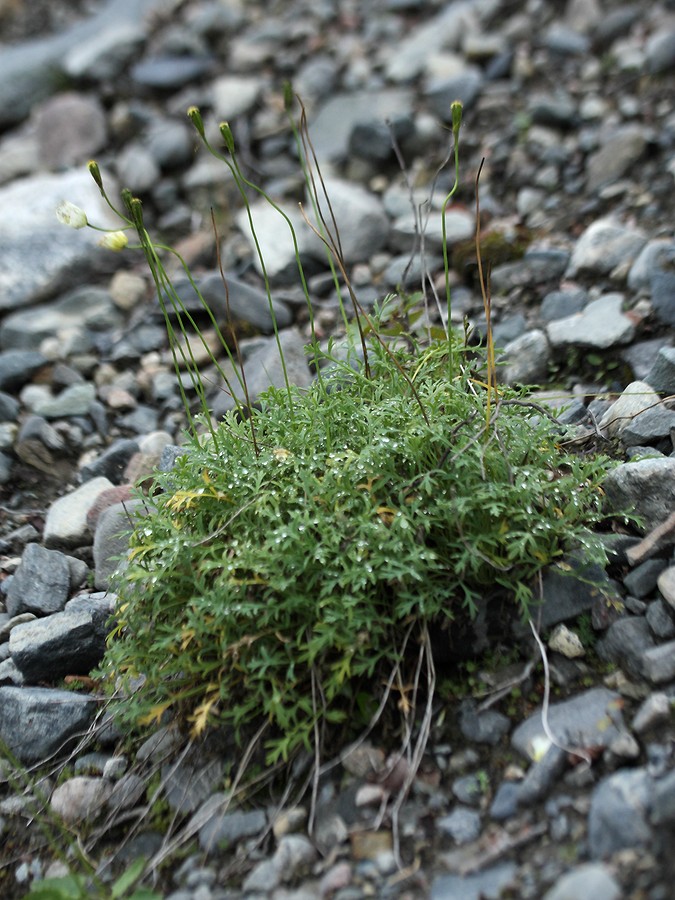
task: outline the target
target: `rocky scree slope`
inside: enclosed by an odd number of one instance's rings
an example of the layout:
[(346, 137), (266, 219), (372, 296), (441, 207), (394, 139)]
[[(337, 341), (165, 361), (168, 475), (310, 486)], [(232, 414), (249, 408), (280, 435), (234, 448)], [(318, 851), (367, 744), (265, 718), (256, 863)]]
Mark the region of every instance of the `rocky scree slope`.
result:
[[(159, 773), (166, 802), (181, 824), (188, 854), (164, 876), (165, 894), (178, 897), (428, 896), (669, 897), (675, 800), (672, 705), (675, 692), (675, 598), (671, 517), (675, 487), (670, 396), (675, 394), (673, 232), (675, 13), (672, 3), (423, 2), (263, 3), (110, 0), (84, 8), (52, 33), (34, 36), (21, 25), (21, 3), (3, 9), (9, 42), (1, 48), (0, 208), (12, 211), (0, 223), (0, 455), (3, 603), (0, 619), (0, 735), (24, 765), (32, 766), (67, 747), (73, 772), (56, 785), (57, 761), (35, 790), (56, 816), (88, 834), (93, 854), (116, 850), (120, 861), (161, 853), (169, 830), (142, 813), (147, 782)], [(260, 391), (279, 374), (269, 312), (252, 251), (222, 168), (197, 151), (184, 111), (197, 102), (206, 119), (231, 121), (242, 159), (261, 183), (292, 210), (304, 192), (280, 99), (282, 81), (289, 76), (307, 104), (313, 136), (343, 237), (346, 262), (362, 303), (421, 287), (421, 271), (441, 272), (438, 213), (451, 173), (441, 174), (432, 200), (428, 191), (449, 136), (442, 126), (456, 97), (465, 102), (461, 187), (447, 222), (455, 272), (453, 317), (484, 325), (471, 252), (475, 174), (482, 156), (481, 197), (486, 261), (490, 262), (496, 341), (504, 348), (502, 378), (513, 383), (549, 382), (566, 391), (566, 419), (591, 440), (612, 440), (625, 458), (605, 485), (610, 502), (644, 516), (644, 534), (616, 535), (611, 571), (596, 589), (550, 572), (540, 626), (547, 639), (557, 691), (549, 721), (558, 740), (592, 750), (591, 767), (547, 743), (537, 705), (542, 679), (531, 670), (498, 707), (447, 695), (446, 728), (439, 727), (400, 822), (407, 854), (421, 862), (408, 873), (396, 873), (389, 822), (373, 836), (369, 772), (380, 765), (376, 746), (362, 760), (346, 760), (341, 781), (326, 785), (310, 841), (301, 811), (223, 811), (224, 754), (221, 747), (174, 748), (171, 728), (122, 754), (121, 736), (108, 726), (81, 740), (102, 709), (95, 690), (63, 690), (68, 675), (84, 679), (101, 654), (113, 598), (107, 590), (133, 482), (175, 458), (184, 422), (163, 328), (143, 264), (132, 252), (117, 257), (97, 249), (94, 235), (58, 229), (52, 211), (63, 198), (85, 207), (92, 221), (113, 224), (84, 166), (95, 155), (106, 176), (140, 195), (158, 232), (179, 243), (219, 316), (225, 313), (208, 208), (225, 210), (218, 232), (251, 383)], [(308, 332), (290, 248), (261, 206), (257, 226), (270, 273), (286, 356), (299, 385), (312, 378), (301, 349)], [(21, 897), (52, 860), (25, 825), (32, 798), (7, 781), (0, 807), (4, 893)], [(341, 334), (335, 294), (315, 241), (304, 231), (302, 251), (323, 336)], [(416, 200), (431, 207), (422, 257), (409, 192), (391, 145), (394, 132)], [(516, 678), (496, 647), (491, 662), (474, 675), (477, 690)], [(230, 403), (206, 365), (216, 416)], [(233, 858), (249, 862), (237, 880), (225, 872)], [(128, 814), (127, 835), (105, 828)]]

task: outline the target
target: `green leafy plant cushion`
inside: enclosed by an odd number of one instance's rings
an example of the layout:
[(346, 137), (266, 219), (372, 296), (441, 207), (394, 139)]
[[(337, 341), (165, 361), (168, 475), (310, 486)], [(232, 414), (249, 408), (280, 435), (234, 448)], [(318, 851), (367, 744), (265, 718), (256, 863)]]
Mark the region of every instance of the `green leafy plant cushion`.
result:
[(121, 704), (122, 717), (138, 722), (159, 721), (166, 709), (178, 714), (197, 734), (213, 721), (232, 726), (240, 742), (263, 724), (269, 762), (287, 758), (301, 747), (313, 748), (338, 726), (351, 735), (366, 727), (395, 674), (399, 683), (420, 682), (419, 647), (438, 626), (457, 628), (475, 613), (477, 598), (497, 588), (512, 602), (513, 617), (529, 615), (536, 573), (570, 549), (583, 543), (590, 558), (602, 558), (600, 541), (589, 529), (601, 519), (599, 486), (608, 461), (570, 455), (559, 445), (560, 431), (547, 417), (534, 416), (520, 393), (505, 388), (494, 393), (486, 420), (486, 386), (462, 364), (450, 376), (447, 341), (417, 354), (370, 346), (370, 378), (346, 366), (306, 391), (270, 391), (248, 421), (232, 413), (210, 434), (193, 439), (173, 470), (161, 475), (133, 534), (129, 566), (119, 586), (119, 607), (103, 670), (124, 684), (142, 674), (145, 684)]

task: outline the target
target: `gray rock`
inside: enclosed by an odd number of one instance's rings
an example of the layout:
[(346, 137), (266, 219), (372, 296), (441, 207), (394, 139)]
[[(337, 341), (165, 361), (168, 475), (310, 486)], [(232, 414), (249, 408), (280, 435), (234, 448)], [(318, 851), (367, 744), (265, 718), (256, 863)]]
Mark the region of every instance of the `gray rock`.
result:
[(622, 311), (624, 296), (618, 293), (610, 293), (590, 302), (580, 313), (550, 322), (546, 328), (548, 338), (553, 347), (562, 348), (570, 345), (605, 349), (630, 342), (635, 332), (635, 328), (632, 322)]
[(62, 453), (66, 445), (64, 439), (43, 417), (32, 415), (25, 419), (18, 434), (14, 448), (16, 455), (25, 463), (41, 471), (51, 475), (58, 474), (65, 476), (70, 468)]
[[(606, 747), (615, 739), (623, 729), (621, 713), (621, 695), (600, 686), (583, 692), (568, 700), (552, 704), (548, 712), (548, 720), (551, 731), (558, 742), (567, 746), (584, 748), (591, 747)], [(538, 710), (516, 728), (511, 737), (512, 746), (525, 757), (536, 759), (538, 755), (536, 747), (550, 744), (542, 722), (542, 711)]]
[(159, 182), (161, 175), (160, 169), (151, 151), (139, 142), (132, 142), (119, 152), (116, 159), (116, 171), (119, 182), (135, 194), (146, 194)]
[(463, 105), (465, 109), (469, 109), (475, 105), (480, 95), (484, 82), (484, 75), (478, 67), (468, 66), (461, 71), (448, 77), (430, 79), (424, 93), (431, 110), (443, 121), (450, 123), (452, 118), (451, 104), (458, 99)]
[(212, 83), (210, 91), (214, 117), (219, 121), (230, 121), (253, 110), (263, 89), (264, 83), (260, 77), (252, 75), (225, 75), (218, 78)]
[[(244, 362), (249, 399), (251, 404), (257, 403), (261, 393), (271, 387), (282, 389), (285, 387), (284, 372), (282, 367), (276, 340), (270, 338)], [(280, 332), (279, 336), (289, 383), (301, 388), (309, 386), (312, 380), (312, 376), (307, 364), (303, 340), (299, 332), (293, 328)], [(221, 391), (211, 399), (210, 405), (214, 416), (221, 417), (228, 411), (236, 407), (235, 399), (227, 393)], [(245, 403), (243, 388), (236, 381), (232, 386), (235, 394), (241, 404)]]
[(133, 455), (139, 452), (139, 442), (134, 439), (120, 438), (112, 443), (108, 448), (93, 461), (82, 467), (80, 474), (83, 482), (98, 477), (105, 477), (114, 485), (121, 485), (125, 480), (124, 475), (128, 464)]
[[(53, 294), (70, 283), (76, 271), (81, 279), (95, 268), (104, 271), (106, 266), (112, 267), (114, 254), (96, 246), (101, 235), (92, 229), (72, 230), (57, 221), (55, 211), (60, 203), (66, 200), (83, 209), (92, 223), (102, 227), (117, 228), (120, 223), (104, 202), (94, 181), (86, 170), (76, 169), (57, 174), (42, 174), (32, 175), (0, 188), (0, 207), (13, 210), (12, 217), (4, 217), (0, 222), (0, 282), (3, 287), (0, 297), (0, 310), (8, 310), (34, 303)], [(108, 185), (113, 193), (115, 185)]]
[(534, 124), (558, 128), (569, 128), (574, 124), (577, 116), (577, 111), (575, 102), (567, 92), (560, 90), (554, 94), (544, 93), (535, 93), (528, 101), (528, 111)]
[(671, 249), (660, 254), (656, 260), (650, 272), (650, 287), (651, 303), (658, 320), (670, 326), (675, 325), (675, 249)]
[(517, 873), (517, 864), (509, 861), (484, 869), (477, 873), (465, 876), (451, 874), (438, 876), (434, 880), (431, 887), (430, 900), (498, 900)]
[(649, 458), (623, 464), (610, 471), (603, 482), (603, 487), (609, 508), (614, 512), (631, 511), (644, 520), (644, 528), (649, 531), (667, 519), (675, 506), (675, 459), (667, 458)]
[(541, 330), (534, 329), (508, 343), (504, 348), (504, 353), (500, 360), (504, 364), (498, 371), (500, 380), (507, 384), (534, 384), (546, 378), (551, 357), (551, 349), (545, 334)]
[(51, 810), (68, 825), (75, 825), (80, 823), (93, 821), (102, 810), (110, 797), (113, 789), (112, 783), (103, 778), (88, 776), (74, 776), (57, 787), (52, 794), (50, 801)]
[(657, 586), (662, 596), (669, 606), (675, 613), (675, 566), (669, 565), (665, 570), (660, 573), (657, 579)]
[(641, 159), (646, 149), (647, 141), (644, 126), (630, 124), (618, 128), (607, 134), (600, 149), (591, 155), (586, 165), (587, 182), (586, 186), (588, 191), (596, 191), (626, 175)]
[(649, 595), (656, 587), (659, 576), (664, 570), (667, 564), (664, 560), (658, 559), (649, 559), (637, 566), (623, 578), (623, 582), (625, 587), (630, 594), (638, 598), (643, 598)]
[(0, 661), (0, 686), (4, 685), (13, 686), (22, 686), (26, 683), (23, 675), (12, 659), (9, 657)]
[(416, 28), (398, 44), (396, 53), (387, 54), (386, 73), (388, 80), (398, 83), (410, 81), (424, 72), (430, 58), (441, 50), (458, 48), (472, 22), (474, 3), (470, 0), (459, 0)]
[(615, 598), (616, 590), (605, 571), (598, 565), (590, 565), (575, 557), (570, 556), (563, 567), (554, 565), (548, 566), (544, 573), (542, 586), (544, 601), (537, 611), (538, 627), (545, 631), (562, 622), (567, 622), (593, 609), (596, 604), (604, 599)]
[(672, 827), (675, 822), (675, 771), (671, 771), (663, 777), (655, 781), (651, 798), (651, 811), (650, 820), (652, 824), (659, 826), (665, 825)]
[(114, 486), (107, 478), (98, 477), (92, 479), (74, 491), (62, 496), (51, 505), (48, 512), (43, 535), (43, 540), (46, 547), (74, 548), (90, 543), (92, 539), (87, 522), (87, 515), (101, 493)]
[[(337, 225), (343, 259), (348, 266), (367, 260), (384, 246), (388, 236), (389, 224), (380, 198), (356, 184), (338, 178), (324, 177), (324, 184)], [(331, 222), (330, 214), (322, 203), (327, 223)], [(309, 197), (306, 206), (310, 208)]]
[(629, 384), (623, 391), (619, 398), (609, 407), (600, 420), (599, 427), (603, 434), (610, 437), (622, 436), (624, 430), (632, 424), (635, 418), (660, 402), (660, 398), (647, 382), (637, 381)]
[(505, 780), (499, 786), (496, 791), (489, 810), (490, 818), (496, 821), (505, 821), (515, 816), (518, 811), (518, 805), (520, 794), (520, 785), (518, 782)]
[(225, 768), (223, 759), (214, 758), (204, 763), (193, 757), (192, 759), (168, 763), (162, 766), (161, 774), (166, 784), (164, 795), (171, 808), (182, 814), (192, 813), (211, 795), (218, 784), (222, 783)]
[(650, 798), (652, 791), (652, 781), (644, 769), (620, 770), (603, 780), (593, 792), (588, 820), (588, 848), (591, 859), (604, 859), (625, 848), (638, 849), (652, 846), (653, 834), (648, 822)]
[(42, 762), (54, 754), (66, 750), (71, 739), (88, 728), (98, 708), (98, 699), (89, 695), (49, 688), (0, 686), (0, 737), (19, 761), (27, 765)]
[(11, 656), (17, 667), (22, 673), (27, 683), (52, 682), (68, 674), (87, 675), (101, 659), (105, 649), (105, 645), (96, 629), (91, 615), (85, 611), (71, 612), (64, 611), (18, 626), (11, 633), (9, 643)]
[(8, 613), (2, 614), (2, 624), (0, 624), (0, 644), (8, 641), (10, 633), (17, 625), (32, 621), (37, 617), (32, 613), (22, 613), (12, 616)]
[(164, 55), (147, 57), (133, 66), (131, 70), (131, 76), (134, 82), (140, 86), (165, 90), (172, 90), (183, 87), (193, 81), (206, 75), (213, 67), (213, 59), (206, 57), (200, 57), (184, 55)]
[(104, 640), (108, 633), (110, 619), (115, 609), (116, 601), (116, 595), (108, 590), (103, 592), (81, 593), (69, 600), (64, 608), (66, 612), (78, 612), (83, 611), (91, 616), (95, 630)]
[(649, 290), (651, 285), (651, 276), (654, 268), (659, 266), (664, 260), (670, 259), (675, 251), (675, 242), (666, 238), (656, 238), (648, 241), (637, 256), (630, 269), (627, 280), (628, 288), (635, 293)]
[(558, 281), (567, 267), (570, 258), (567, 251), (556, 249), (545, 250), (533, 248), (528, 250), (521, 260), (496, 266), (492, 269), (490, 281), (492, 290), (495, 295), (508, 292), (516, 288), (526, 288), (541, 284)]
[(34, 117), (40, 162), (48, 171), (58, 171), (78, 164), (82, 165), (95, 156), (106, 145), (107, 131), (105, 112), (97, 98), (73, 92), (64, 92), (48, 100), (40, 107), (34, 111)]
[(355, 128), (362, 123), (372, 123), (374, 110), (377, 114), (377, 121), (384, 123), (392, 117), (411, 113), (413, 108), (413, 93), (402, 89), (386, 89), (375, 91), (371, 90), (348, 93), (338, 93), (329, 97), (310, 119), (310, 132), (319, 163), (347, 159), (351, 135)]
[(0, 327), (0, 347), (16, 350), (38, 350), (45, 339), (51, 337), (58, 337), (67, 331), (80, 331), (84, 329), (100, 332), (119, 327), (122, 323), (122, 315), (116, 307), (109, 292), (103, 289), (89, 286), (75, 289), (54, 302), (11, 313), (4, 318)]
[(478, 714), (471, 703), (463, 703), (460, 715), (460, 729), (466, 739), (473, 742), (493, 745), (497, 744), (510, 729), (511, 723), (507, 716), (494, 710), (487, 710)]
[(21, 42), (14, 46), (3, 46), (0, 55), (0, 127), (19, 122), (26, 117), (34, 106), (62, 88), (64, 60), (72, 48), (85, 46), (88, 41), (104, 33), (112, 24), (119, 26), (126, 22), (140, 21), (147, 12), (161, 5), (162, 0), (107, 0), (95, 14), (65, 31), (45, 38)]
[(530, 806), (540, 801), (548, 795), (565, 770), (568, 764), (567, 751), (559, 747), (551, 745), (543, 756), (531, 765), (525, 777), (518, 785), (518, 805), (523, 806)]
[(230, 848), (245, 838), (256, 836), (267, 826), (267, 815), (261, 810), (240, 811), (235, 809), (229, 810), (228, 798), (223, 794), (214, 794), (203, 804), (190, 821), (190, 828), (199, 822), (199, 843), (202, 850), (207, 853), (216, 851), (222, 847)]
[(95, 574), (94, 583), (97, 590), (104, 591), (110, 587), (115, 575), (123, 571), (127, 564), (126, 559), (129, 547), (129, 539), (133, 526), (133, 517), (144, 510), (143, 500), (133, 499), (123, 503), (116, 503), (104, 510), (99, 517), (95, 530), (93, 550)]
[(32, 403), (25, 402), (32, 413), (46, 419), (54, 419), (75, 416), (82, 416), (87, 414), (96, 397), (96, 386), (88, 382), (81, 382), (70, 385), (54, 396), (49, 396)]
[(6, 595), (7, 610), (12, 617), (27, 612), (42, 616), (48, 616), (63, 609), (67, 600), (71, 585), (70, 570), (67, 558), (63, 553), (53, 550), (48, 550), (36, 543), (26, 545), (20, 564), (13, 577)]
[(605, 275), (610, 273), (616, 266), (634, 261), (646, 243), (646, 237), (642, 231), (626, 226), (611, 218), (603, 218), (595, 221), (586, 229), (576, 242), (566, 273), (567, 277), (572, 278), (582, 275)]
[(607, 867), (601, 864), (593, 863), (587, 863), (575, 867), (572, 871), (566, 873), (559, 878), (551, 889), (545, 893), (543, 900), (578, 900), (583, 897), (590, 898), (594, 900), (620, 900), (622, 893), (621, 888)]
[(637, 446), (643, 447), (665, 441), (670, 445), (671, 430), (675, 427), (675, 413), (663, 404), (659, 404), (641, 413), (623, 428), (621, 435), (622, 442), (626, 447)]
[(645, 49), (646, 55), (646, 68), (649, 74), (654, 75), (669, 71), (675, 67), (675, 30), (658, 31), (651, 36), (647, 42)]
[(292, 316), (288, 307), (281, 301), (272, 298), (272, 307), (265, 291), (239, 279), (228, 277), (226, 289), (219, 273), (209, 273), (199, 280), (198, 285), (203, 297), (213, 312), (221, 327), (226, 326), (228, 322), (247, 323), (264, 334), (271, 334), (274, 330), (274, 321), (280, 329), (289, 327), (292, 323)]
[(675, 677), (675, 639), (666, 643), (646, 649), (642, 657), (641, 668), (643, 676), (653, 684), (661, 684), (672, 681)]
[(195, 135), (184, 122), (166, 118), (153, 120), (143, 137), (144, 143), (155, 162), (161, 169), (171, 169), (178, 166), (189, 164), (195, 152)]
[(616, 663), (633, 676), (642, 677), (644, 670), (644, 659), (646, 652), (652, 649), (654, 644), (647, 621), (644, 617), (624, 617), (612, 623), (603, 637), (596, 646), (597, 654), (603, 659)]
[(283, 836), (279, 841), (272, 858), (258, 863), (245, 879), (243, 883), (244, 892), (259, 891), (268, 892), (273, 890), (280, 884), (292, 881), (307, 870), (316, 858), (317, 852), (313, 844), (306, 836), (299, 834), (289, 834)]
[(564, 318), (581, 312), (588, 302), (588, 296), (586, 292), (580, 289), (575, 290), (568, 290), (554, 291), (545, 295), (542, 301), (540, 309), (540, 314), (545, 323), (558, 319)]
[(436, 825), (443, 833), (448, 834), (458, 846), (474, 840), (479, 836), (481, 829), (481, 816), (478, 811), (461, 806), (456, 806), (451, 813), (437, 820)]
[(42, 354), (36, 351), (29, 351), (17, 349), (7, 349), (0, 352), (0, 390), (7, 391), (16, 390), (29, 381), (36, 372), (45, 367), (48, 361)]
[[(267, 275), (272, 281), (279, 282), (297, 281), (298, 269), (295, 244), (288, 224), (278, 211), (265, 201), (251, 204), (251, 212)], [(303, 266), (312, 265), (312, 261), (326, 260), (326, 250), (319, 238), (314, 234), (298, 209), (290, 207), (286, 209), (281, 206), (293, 226), (298, 253)], [(262, 267), (250, 229), (248, 217), (244, 210), (236, 216), (236, 222), (250, 246), (255, 267), (262, 276)]]
[(112, 24), (86, 39), (70, 47), (63, 58), (63, 68), (66, 74), (74, 79), (98, 82), (113, 82), (122, 74), (137, 55), (144, 40), (145, 34), (140, 22), (121, 22)]
[[(448, 209), (445, 216), (445, 235), (447, 246), (451, 247), (470, 238), (475, 231), (475, 219), (473, 214), (467, 210), (457, 209)], [(409, 251), (419, 234), (419, 225), (417, 219), (413, 213), (407, 212), (402, 216), (398, 217), (392, 224), (390, 239), (390, 245), (402, 252)], [(439, 210), (430, 217), (424, 230), (425, 244), (428, 249), (436, 253), (441, 253), (443, 246), (443, 227), (441, 214)]]
[(643, 702), (636, 713), (632, 723), (632, 730), (637, 734), (642, 734), (648, 731), (652, 728), (668, 721), (670, 717), (672, 709), (672, 704), (670, 699), (666, 693), (657, 692), (649, 695)]
[(648, 605), (645, 615), (647, 621), (651, 632), (657, 639), (664, 640), (668, 640), (675, 637), (675, 622), (666, 605), (662, 600), (658, 599)]
[(659, 351), (657, 356), (650, 370), (645, 379), (648, 384), (657, 392), (667, 394), (671, 394), (675, 393), (675, 348), (669, 347), (662, 347)]

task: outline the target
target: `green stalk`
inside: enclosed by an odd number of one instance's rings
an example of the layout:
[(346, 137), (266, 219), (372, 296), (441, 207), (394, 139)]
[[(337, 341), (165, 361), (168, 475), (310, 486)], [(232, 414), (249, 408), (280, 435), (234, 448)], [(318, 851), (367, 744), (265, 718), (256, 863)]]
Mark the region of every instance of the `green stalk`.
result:
[(448, 347), (451, 379), (455, 377), (455, 366), (451, 316), (452, 307), (449, 274), (449, 264), (446, 227), (446, 210), (459, 185), (459, 133), (461, 125), (463, 106), (460, 101), (454, 101), (451, 106), (453, 145), (455, 176), (453, 186), (444, 201), (442, 209), (442, 245), (444, 269), (447, 316), (447, 325)]

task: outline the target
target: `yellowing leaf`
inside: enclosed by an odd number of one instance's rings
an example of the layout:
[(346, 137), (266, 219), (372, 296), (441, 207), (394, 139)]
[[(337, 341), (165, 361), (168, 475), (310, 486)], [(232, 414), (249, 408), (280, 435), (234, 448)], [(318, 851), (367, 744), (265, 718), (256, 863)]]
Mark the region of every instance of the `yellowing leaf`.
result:
[(198, 737), (205, 730), (208, 723), (209, 717), (214, 707), (219, 701), (219, 694), (215, 693), (206, 698), (195, 710), (189, 718), (192, 723), (191, 734), (192, 737)]
[(142, 725), (160, 724), (163, 715), (171, 706), (174, 700), (168, 700), (164, 702), (153, 706), (149, 712), (138, 719), (139, 724)]

